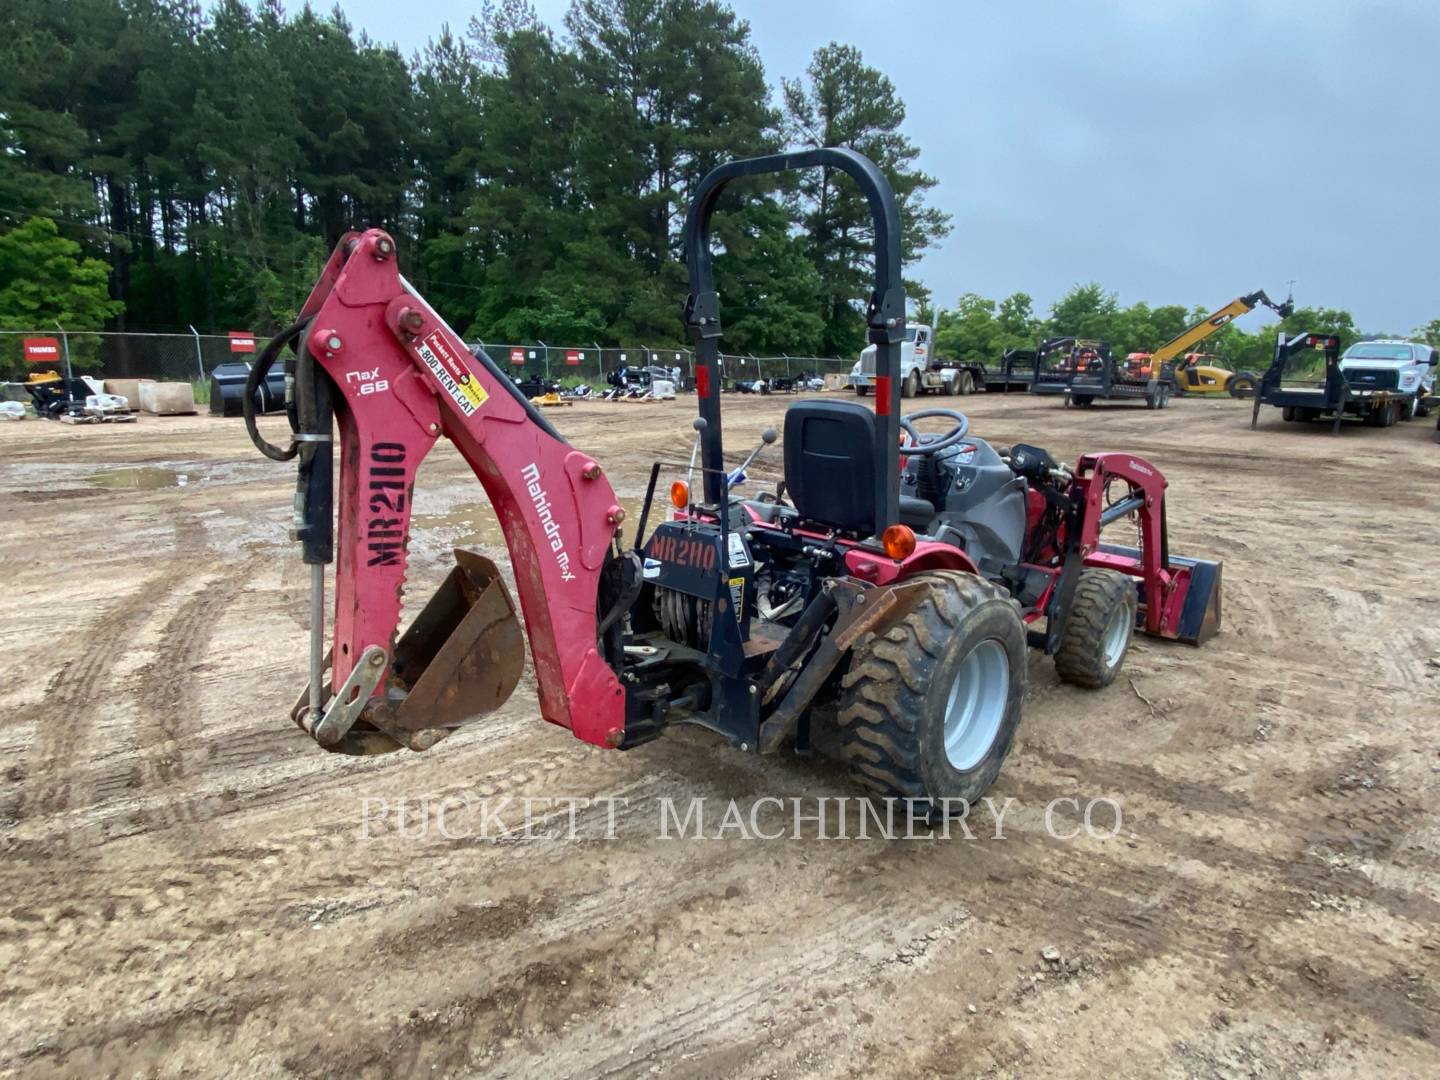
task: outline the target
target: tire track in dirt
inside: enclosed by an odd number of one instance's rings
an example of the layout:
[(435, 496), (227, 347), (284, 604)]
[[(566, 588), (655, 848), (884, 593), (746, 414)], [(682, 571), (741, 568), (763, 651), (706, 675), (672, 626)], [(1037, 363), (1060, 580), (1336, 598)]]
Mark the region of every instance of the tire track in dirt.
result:
[[(190, 796), (206, 761), (194, 667), (203, 661), (221, 618), (243, 591), (260, 559), (254, 557), (219, 574), (203, 578), (196, 593), (181, 603), (162, 630), (153, 660), (138, 672), (137, 706), (140, 714), (137, 724), (138, 761), (133, 768), (134, 782), (142, 788), (162, 790), (165, 796), (140, 812), (144, 829), (157, 832), (200, 823), (207, 817), (202, 803)], [(195, 837), (186, 837), (185, 846), (193, 846)]]
[[(191, 551), (203, 529), (187, 517), (175, 525), (173, 549), (163, 559), (163, 566), (109, 607), (83, 634), (76, 635), (56, 673), (48, 682), (43, 700), (24, 711), (34, 723), (36, 734), (26, 761), (26, 784), (18, 818), (24, 820), (58, 816), (86, 803), (89, 796), (87, 774), (93, 752), (93, 726), (99, 704), (105, 699), (112, 667), (129, 650), (135, 630), (157, 608), (161, 609), (189, 572), (189, 567), (176, 554)], [(71, 850), (79, 846), (75, 830), (63, 829), (56, 841)]]

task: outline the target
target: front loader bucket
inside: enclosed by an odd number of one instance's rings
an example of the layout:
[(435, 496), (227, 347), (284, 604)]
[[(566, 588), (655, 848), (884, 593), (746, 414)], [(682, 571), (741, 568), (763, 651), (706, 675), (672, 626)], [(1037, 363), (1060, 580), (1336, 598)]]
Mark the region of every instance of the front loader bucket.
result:
[(514, 691), (524, 667), (524, 641), (512, 599), (494, 563), (472, 551), (454, 549), (457, 564), (396, 645), (393, 667), (394, 684), (406, 693), (385, 728), (399, 736), (440, 729), (451, 729), (498, 709)]
[(1171, 555), (1170, 566), (1177, 574), (1177, 595), (1183, 590), (1178, 609), (1173, 616), (1167, 611), (1166, 630), (1173, 628), (1173, 633), (1163, 634), (1189, 644), (1198, 646), (1217, 634), (1221, 625), (1221, 605), (1222, 563), (1218, 561), (1201, 560)]
[[(1137, 629), (1147, 634), (1199, 646), (1217, 634), (1221, 626), (1222, 562), (1171, 555), (1167, 564), (1174, 583), (1159, 618), (1152, 618), (1150, 612), (1144, 610), (1144, 588), (1140, 584), (1142, 609)], [(1103, 555), (1120, 557), (1125, 563), (1106, 563), (1115, 569), (1135, 573), (1141, 564), (1141, 549), (1131, 546), (1100, 544), (1100, 551)]]

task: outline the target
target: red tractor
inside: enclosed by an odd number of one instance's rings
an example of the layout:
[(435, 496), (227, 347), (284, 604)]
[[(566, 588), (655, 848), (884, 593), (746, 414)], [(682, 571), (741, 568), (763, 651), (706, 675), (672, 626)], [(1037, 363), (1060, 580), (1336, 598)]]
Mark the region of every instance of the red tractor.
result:
[[(1126, 453), (1089, 454), (1067, 469), (1036, 447), (995, 448), (969, 435), (965, 417), (945, 410), (951, 431), (927, 436), (899, 414), (896, 375), (905, 326), (898, 207), (884, 176), (860, 154), (831, 148), (727, 163), (702, 180), (686, 221), (690, 293), (683, 315), (697, 352), (699, 491), (678, 477), (669, 489), (670, 519), (649, 527), (662, 472), (686, 473), (687, 462), (655, 462), (634, 537), (601, 463), (560, 436), (482, 350), (474, 354), (398, 273), (393, 240), (377, 229), (343, 238), (294, 325), (270, 343), (251, 375), (257, 381), (292, 342), (294, 442), (282, 451), (250, 432), (269, 456), (300, 458), (295, 534), (313, 571), (311, 682), (292, 715), (325, 749), (356, 753), (428, 748), (507, 699), (523, 668), (523, 644), (513, 602), (493, 563), (459, 550), (456, 569), (403, 635), (398, 633), (415, 472), (438, 437), (450, 438), (471, 466), (499, 518), (513, 566), (543, 717), (598, 746), (629, 749), (684, 721), (709, 728), (743, 751), (807, 750), (814, 724), (836, 724), (853, 774), (875, 794), (915, 800), (911, 811), (938, 816), (980, 796), (998, 775), (1020, 718), (1029, 645), (1053, 654), (1061, 676), (1082, 686), (1104, 687), (1120, 667), (1133, 630), (1199, 644), (1219, 627), (1220, 564), (1170, 555), (1164, 515), (1165, 480), (1153, 465)], [(850, 174), (868, 200), (875, 226), (875, 285), (865, 314), (878, 355), (875, 411), (854, 401), (798, 400), (785, 413), (783, 489), (747, 500), (736, 495), (745, 471), (727, 465), (721, 436), (720, 304), (712, 273), (708, 226), (719, 195), (734, 178), (823, 165)], [(324, 565), (337, 557), (332, 646), (324, 649)], [(332, 543), (332, 415), (340, 450), (338, 554)], [(1101, 528), (1126, 520), (1137, 525), (1131, 546), (1102, 543)]]

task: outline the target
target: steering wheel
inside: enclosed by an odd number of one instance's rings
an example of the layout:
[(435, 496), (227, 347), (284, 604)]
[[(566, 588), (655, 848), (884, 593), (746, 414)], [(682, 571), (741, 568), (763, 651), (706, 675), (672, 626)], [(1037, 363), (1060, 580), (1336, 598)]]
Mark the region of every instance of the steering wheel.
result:
[[(918, 411), (902, 417), (899, 422), (901, 427), (911, 439), (910, 444), (899, 446), (899, 453), (903, 456), (918, 456), (931, 455), (954, 445), (967, 436), (969, 425), (968, 418), (963, 414), (953, 410), (941, 408), (932, 408)], [(918, 432), (912, 422), (932, 417), (946, 417), (954, 422), (953, 428), (938, 439), (922, 443)]]

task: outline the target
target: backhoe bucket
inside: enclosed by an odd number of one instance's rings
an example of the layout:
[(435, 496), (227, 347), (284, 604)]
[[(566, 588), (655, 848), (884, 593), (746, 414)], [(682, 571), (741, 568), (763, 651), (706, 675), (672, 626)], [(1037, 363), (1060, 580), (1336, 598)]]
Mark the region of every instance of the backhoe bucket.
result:
[[(494, 563), (472, 551), (455, 549), (456, 566), (397, 643), (393, 665), (394, 683), (406, 693), (384, 728), (399, 737), (452, 728), (494, 711), (510, 697), (524, 668), (524, 639), (512, 599)], [(408, 742), (417, 749), (435, 740), (434, 736)]]

